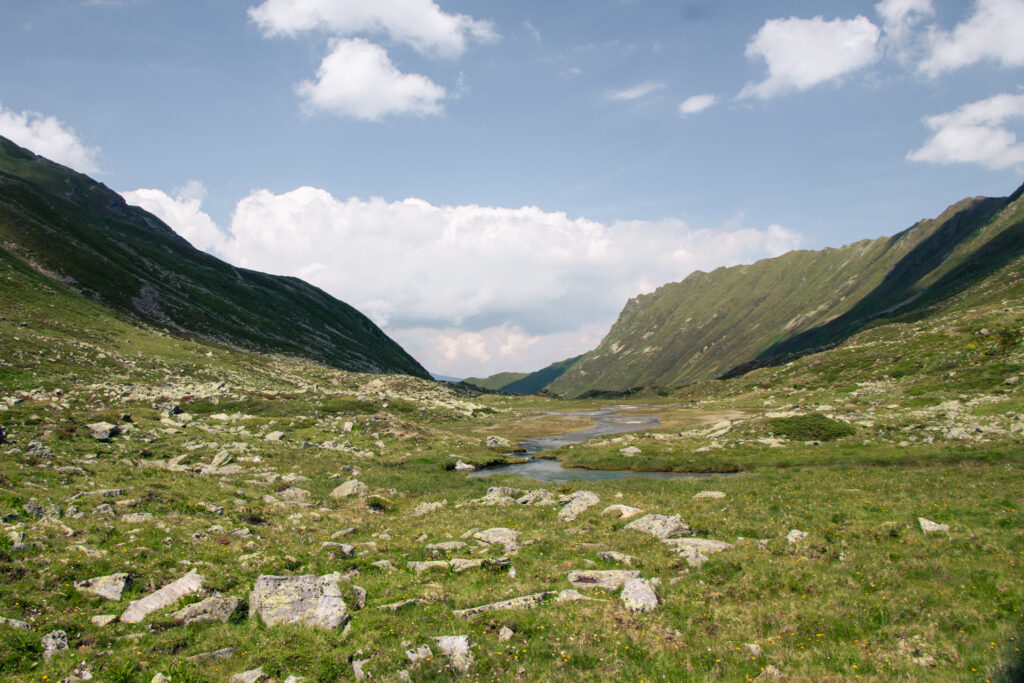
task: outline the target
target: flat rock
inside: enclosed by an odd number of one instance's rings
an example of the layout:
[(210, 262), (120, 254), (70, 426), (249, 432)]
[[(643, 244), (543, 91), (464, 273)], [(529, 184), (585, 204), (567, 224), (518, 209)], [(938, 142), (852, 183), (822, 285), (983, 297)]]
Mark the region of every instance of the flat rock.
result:
[(153, 612), (169, 607), (185, 596), (199, 591), (205, 579), (193, 570), (183, 577), (140, 599), (130, 602), (127, 608), (120, 616), (120, 621), (127, 623), (137, 623)]
[(261, 667), (233, 675), (228, 679), (230, 683), (260, 683), (268, 678)]
[(455, 471), (464, 472), (468, 472), (475, 471), (476, 467), (461, 460), (459, 460), (454, 467)]
[(130, 513), (121, 517), (121, 521), (131, 524), (147, 523), (152, 521), (155, 516), (151, 513)]
[(678, 515), (672, 516), (649, 514), (632, 521), (624, 528), (640, 531), (654, 536), (662, 540), (685, 535), (690, 533), (690, 528)]
[(296, 487), (290, 487), (277, 494), (280, 499), (291, 502), (304, 503), (308, 502), (311, 496), (310, 491)]
[(267, 434), (264, 438), (267, 441), (274, 442), (278, 442), (284, 439), (285, 435), (284, 431), (274, 431)]
[(436, 561), (411, 561), (407, 563), (408, 568), (418, 574), (433, 570), (449, 571), (451, 565), (446, 561), (438, 560)]
[(545, 489), (536, 489), (528, 492), (514, 501), (521, 505), (555, 505), (556, 502), (551, 492)]
[(323, 576), (309, 575), (289, 577), (282, 576), (260, 575), (249, 598), (249, 616), (258, 615), (266, 626), (298, 623), (321, 628), (334, 629), (345, 627), (349, 621), (349, 614), (338, 585), (339, 575), (335, 573)]
[(356, 549), (353, 545), (329, 541), (321, 543), (320, 550), (328, 552), (345, 557), (354, 557), (356, 553)]
[(600, 601), (600, 600), (586, 596), (573, 589), (567, 589), (560, 591), (555, 600), (557, 603), (570, 602), (595, 601)]
[(599, 559), (606, 561), (613, 562), (627, 566), (632, 566), (633, 561), (637, 558), (614, 551), (602, 551), (597, 554)]
[(734, 549), (733, 545), (726, 542), (711, 539), (693, 538), (685, 538), (683, 539), (665, 539), (663, 543), (672, 547), (678, 552), (682, 552), (685, 549), (691, 549), (706, 553), (715, 553)]
[(599, 497), (594, 493), (587, 491), (579, 491), (560, 501), (568, 503), (558, 512), (559, 519), (564, 522), (571, 522), (576, 520), (584, 511), (600, 502)]
[(182, 624), (203, 623), (226, 623), (238, 609), (242, 602), (240, 598), (214, 596), (197, 603), (191, 604), (173, 613), (171, 617)]
[(518, 532), (511, 529), (499, 527), (477, 532), (473, 534), (473, 538), (490, 545), (491, 544), (498, 544), (502, 545), (507, 553), (514, 553), (521, 547), (518, 541)]
[(641, 454), (641, 449), (635, 446), (630, 446), (620, 449), (620, 454), (626, 457), (633, 457)]
[(106, 626), (118, 619), (118, 615), (97, 615), (90, 618), (91, 623), (101, 628)]
[(951, 529), (949, 525), (937, 523), (919, 516), (918, 521), (921, 528), (924, 533), (948, 532)]
[(532, 609), (538, 606), (546, 600), (556, 595), (554, 591), (548, 591), (539, 593), (513, 598), (467, 609), (453, 611), (453, 615), (465, 618), (473, 617), (482, 613), (491, 611)]
[(576, 570), (568, 573), (568, 580), (573, 587), (581, 589), (587, 589), (600, 588), (610, 590), (618, 589), (631, 579), (637, 579), (642, 576), (639, 570)]
[(626, 520), (644, 512), (641, 509), (621, 504), (617, 504), (606, 507), (602, 512), (601, 515), (609, 515), (613, 514), (618, 515), (620, 520)]
[(330, 493), (330, 497), (336, 499), (351, 497), (362, 496), (366, 495), (369, 491), (368, 487), (358, 480), (350, 479), (336, 488)]
[(702, 491), (694, 495), (694, 499), (722, 499), (726, 498), (726, 493), (719, 491)]
[(119, 601), (123, 592), (131, 583), (131, 576), (125, 572), (111, 575), (96, 577), (79, 581), (74, 583), (75, 588), (80, 591), (92, 593), (113, 601)]
[(85, 426), (90, 430), (92, 438), (102, 442), (107, 442), (121, 431), (117, 425), (107, 422), (96, 422)]
[(0, 617), (0, 626), (5, 626), (22, 630), (31, 630), (28, 623), (15, 619)]
[(459, 574), (473, 569), (484, 568), (504, 568), (511, 565), (509, 558), (503, 557), (491, 559), (476, 559), (452, 558), (449, 562), (450, 567), (454, 573)]
[(626, 608), (635, 613), (645, 613), (650, 612), (657, 608), (659, 601), (654, 589), (648, 581), (642, 578), (635, 578), (628, 581), (624, 584), (620, 595), (620, 600)]
[(444, 506), (446, 502), (425, 502), (416, 507), (411, 514), (412, 517), (419, 517), (441, 510)]
[(440, 543), (432, 544), (426, 546), (426, 550), (431, 553), (437, 555), (442, 553), (451, 552), (465, 548), (467, 544), (462, 541), (449, 541)]
[(401, 609), (408, 606), (424, 605), (429, 604), (430, 601), (420, 598), (410, 598), (379, 606), (376, 609), (384, 611), (396, 612)]
[(444, 636), (434, 638), (436, 644), (440, 651), (449, 658), (449, 661), (453, 669), (460, 673), (466, 673), (472, 665), (473, 661), (471, 650), (471, 642), (469, 636), (463, 635), (457, 636)]

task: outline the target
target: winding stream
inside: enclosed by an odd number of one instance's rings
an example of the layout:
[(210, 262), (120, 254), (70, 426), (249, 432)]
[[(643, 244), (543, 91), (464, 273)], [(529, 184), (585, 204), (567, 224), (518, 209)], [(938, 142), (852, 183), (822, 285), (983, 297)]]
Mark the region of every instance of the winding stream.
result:
[(544, 437), (525, 439), (519, 443), (525, 450), (526, 462), (485, 468), (468, 474), (474, 478), (483, 478), (505, 474), (525, 476), (544, 482), (561, 482), (573, 480), (601, 481), (634, 477), (654, 479), (709, 478), (713, 473), (652, 472), (625, 470), (595, 470), (580, 468), (565, 468), (556, 460), (533, 457), (538, 453), (585, 442), (596, 437), (651, 429), (661, 425), (656, 415), (630, 414), (631, 406), (618, 406), (606, 409), (570, 412), (553, 412), (548, 414), (590, 420), (595, 424), (585, 429)]

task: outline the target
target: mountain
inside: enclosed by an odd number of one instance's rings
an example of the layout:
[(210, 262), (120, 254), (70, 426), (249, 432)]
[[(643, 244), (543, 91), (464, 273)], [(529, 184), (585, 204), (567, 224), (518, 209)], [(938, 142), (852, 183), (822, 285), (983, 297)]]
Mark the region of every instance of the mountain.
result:
[(484, 378), (470, 377), (463, 379), (464, 382), (489, 391), (500, 391), (506, 385), (526, 377), (531, 373), (509, 372), (503, 372)]
[(466, 378), (464, 382), (487, 391), (521, 395), (529, 395), (541, 392), (583, 356), (579, 356), (554, 363), (540, 370), (530, 373), (505, 372), (496, 374), (486, 378)]
[(954, 204), (935, 219), (924, 220), (896, 235), (818, 251), (796, 251), (748, 265), (694, 273), (682, 281), (630, 300), (601, 344), (550, 385), (549, 390), (562, 396), (579, 396), (588, 392), (621, 391), (644, 386), (674, 386), (722, 376), (735, 376), (755, 367), (778, 363), (840, 342), (877, 321), (897, 316), (926, 315), (929, 308), (954, 296), (1024, 254), (1024, 186), (1008, 198), (969, 198)]
[(235, 267), (194, 248), (158, 218), (140, 208), (128, 205), (121, 196), (91, 178), (44, 159), (0, 136), (0, 248), (53, 279), (122, 314), (184, 336), (191, 336), (251, 350), (300, 356), (342, 369), (375, 373), (396, 373), (430, 378), (423, 367), (359, 311), (297, 278), (275, 276)]

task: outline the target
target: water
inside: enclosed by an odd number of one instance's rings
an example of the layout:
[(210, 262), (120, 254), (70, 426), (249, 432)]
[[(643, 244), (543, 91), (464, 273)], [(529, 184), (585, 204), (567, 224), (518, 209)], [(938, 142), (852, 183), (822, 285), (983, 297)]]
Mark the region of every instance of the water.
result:
[(599, 410), (556, 413), (549, 414), (589, 419), (595, 423), (593, 427), (568, 433), (523, 440), (520, 445), (525, 449), (526, 462), (486, 468), (470, 473), (468, 477), (483, 478), (505, 474), (525, 476), (544, 482), (562, 482), (572, 480), (603, 481), (634, 477), (654, 479), (703, 478), (714, 476), (710, 473), (640, 472), (628, 470), (595, 470), (580, 468), (565, 468), (556, 460), (532, 457), (540, 452), (585, 442), (595, 437), (653, 429), (661, 424), (655, 415), (628, 414), (635, 409), (629, 405)]

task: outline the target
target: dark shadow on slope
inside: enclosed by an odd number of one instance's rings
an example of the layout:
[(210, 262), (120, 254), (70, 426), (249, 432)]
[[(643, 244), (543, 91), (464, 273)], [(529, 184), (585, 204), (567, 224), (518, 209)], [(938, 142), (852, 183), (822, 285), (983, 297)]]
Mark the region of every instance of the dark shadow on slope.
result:
[(826, 350), (835, 346), (877, 320), (920, 312), (963, 291), (1024, 254), (1024, 222), (1018, 222), (1004, 230), (926, 290), (914, 291), (915, 285), (953, 252), (957, 246), (969, 240), (992, 220), (998, 212), (1021, 195), (1022, 187), (1009, 198), (988, 198), (980, 200), (956, 214), (896, 264), (889, 272), (880, 285), (854, 305), (849, 311), (825, 324), (793, 336), (768, 348), (752, 361), (735, 367), (720, 377), (724, 379), (738, 376), (757, 368), (787, 363), (801, 356)]

